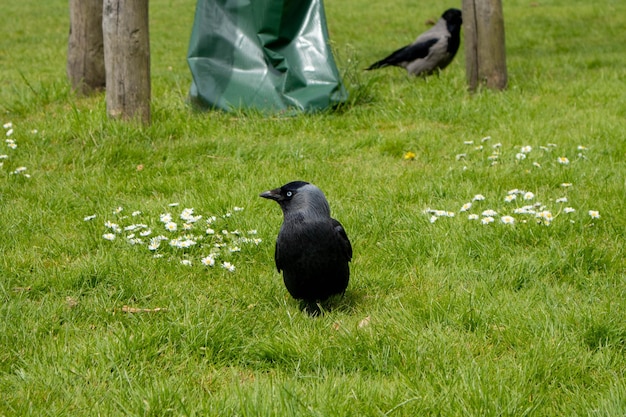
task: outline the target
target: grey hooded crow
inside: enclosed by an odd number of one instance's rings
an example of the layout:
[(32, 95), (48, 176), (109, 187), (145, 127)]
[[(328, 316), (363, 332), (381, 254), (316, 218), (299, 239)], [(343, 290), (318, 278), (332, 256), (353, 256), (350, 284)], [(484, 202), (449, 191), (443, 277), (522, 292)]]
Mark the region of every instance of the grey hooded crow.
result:
[(352, 248), (346, 232), (340, 222), (330, 216), (330, 208), (323, 192), (315, 185), (302, 181), (294, 181), (275, 189), (261, 193), (260, 197), (276, 201), (281, 207), (283, 214), (283, 221), (277, 237), (275, 249), (275, 261), (278, 271), (283, 273), (284, 284), (292, 297), (305, 303), (304, 308), (314, 316), (320, 313), (318, 303), (323, 301), (334, 295), (344, 293), (348, 285), (350, 272), (349, 266), (352, 256)]
[(405, 68), (410, 75), (429, 75), (448, 66), (456, 54), (460, 44), (460, 30), (462, 22), (461, 10), (452, 8), (445, 11), (441, 17), (432, 28), (422, 34), (411, 44), (397, 50), (387, 57), (371, 65), (367, 70), (371, 70), (391, 66), (397, 66)]

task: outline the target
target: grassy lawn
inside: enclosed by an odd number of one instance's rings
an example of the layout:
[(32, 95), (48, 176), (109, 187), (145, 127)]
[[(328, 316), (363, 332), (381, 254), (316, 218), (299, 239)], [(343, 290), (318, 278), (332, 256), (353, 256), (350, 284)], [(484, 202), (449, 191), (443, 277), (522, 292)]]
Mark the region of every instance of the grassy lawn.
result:
[[(67, 2), (25, 0), (3, 5), (0, 36), (0, 131), (7, 136), (0, 144), (0, 360), (0, 416), (81, 415), (177, 416), (181, 415), (442, 416), (611, 416), (626, 415), (626, 4), (622, 1), (504, 1), (509, 87), (505, 92), (466, 92), (463, 46), (448, 69), (426, 80), (409, 78), (402, 69), (361, 70), (426, 30), (425, 21), (458, 4), (326, 0), (326, 13), (336, 58), (353, 101), (340, 112), (289, 117), (193, 112), (185, 102), (191, 79), (185, 59), (195, 5), (193, 0), (155, 0), (150, 3), (153, 104), (153, 125), (144, 127), (107, 120), (103, 94), (81, 99), (71, 93), (65, 74), (68, 22)], [(283, 217), (276, 205), (258, 197), (258, 193), (296, 179), (312, 182), (325, 191), (335, 217), (344, 224), (354, 249), (350, 287), (331, 311), (316, 319), (303, 314), (287, 293), (273, 263), (274, 240)], [(150, 251), (149, 239), (159, 235), (179, 239), (177, 248), (164, 241)], [(178, 226), (176, 231), (165, 230), (167, 219)]]

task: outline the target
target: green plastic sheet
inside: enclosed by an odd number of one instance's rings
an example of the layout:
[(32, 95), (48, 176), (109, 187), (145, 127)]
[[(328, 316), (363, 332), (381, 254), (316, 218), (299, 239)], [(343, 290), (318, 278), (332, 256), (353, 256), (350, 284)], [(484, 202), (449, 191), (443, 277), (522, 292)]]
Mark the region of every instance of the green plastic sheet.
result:
[(198, 0), (187, 59), (193, 78), (190, 93), (192, 102), (202, 107), (226, 110), (249, 109), (275, 113), (293, 109), (310, 112), (331, 108), (347, 100), (347, 93), (343, 85), (331, 50), (322, 0)]

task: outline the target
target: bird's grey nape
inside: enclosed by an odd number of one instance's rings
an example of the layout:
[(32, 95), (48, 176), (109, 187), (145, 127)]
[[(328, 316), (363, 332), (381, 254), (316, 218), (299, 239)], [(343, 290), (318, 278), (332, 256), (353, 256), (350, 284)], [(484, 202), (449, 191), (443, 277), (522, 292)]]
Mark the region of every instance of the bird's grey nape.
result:
[(323, 192), (319, 188), (312, 184), (307, 184), (301, 188), (301, 190), (294, 198), (293, 203), (296, 204), (296, 210), (304, 213), (307, 215), (318, 217), (330, 217), (330, 206)]

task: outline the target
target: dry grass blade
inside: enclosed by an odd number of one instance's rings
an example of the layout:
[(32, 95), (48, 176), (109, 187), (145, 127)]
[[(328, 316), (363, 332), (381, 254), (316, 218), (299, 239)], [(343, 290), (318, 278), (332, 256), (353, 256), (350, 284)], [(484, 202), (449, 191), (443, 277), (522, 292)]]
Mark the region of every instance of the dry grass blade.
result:
[(149, 309), (151, 308), (141, 308), (124, 305), (121, 309), (117, 309), (113, 311), (118, 311), (126, 313), (154, 313), (167, 311), (167, 308), (160, 308), (160, 307)]

